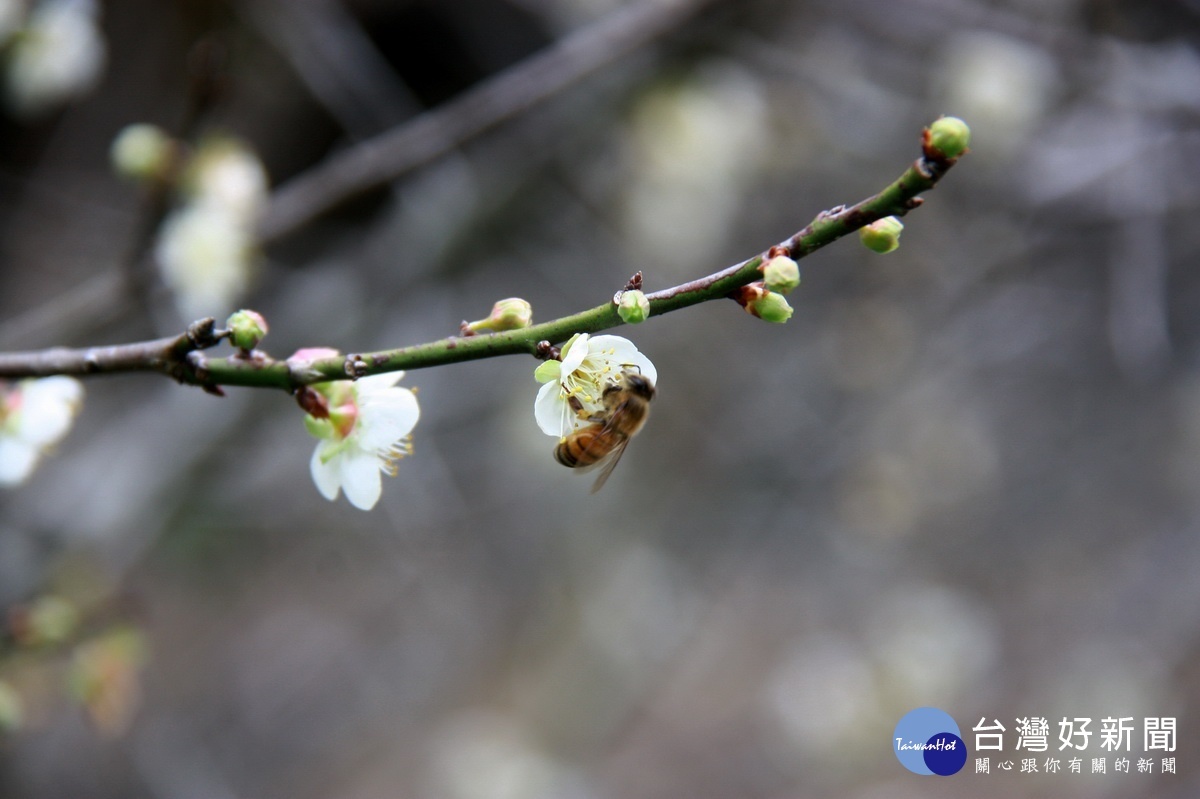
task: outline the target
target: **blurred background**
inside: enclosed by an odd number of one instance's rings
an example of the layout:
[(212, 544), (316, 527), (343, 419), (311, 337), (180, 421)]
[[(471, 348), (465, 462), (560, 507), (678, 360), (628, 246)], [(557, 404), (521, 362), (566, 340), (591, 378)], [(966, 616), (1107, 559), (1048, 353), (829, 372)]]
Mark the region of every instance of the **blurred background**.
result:
[[(533, 421), (534, 361), (514, 356), (409, 373), (424, 412), (406, 458), (373, 512), (319, 496), (307, 471), (314, 443), (284, 393), (231, 388), (222, 400), (152, 375), (90, 379), (77, 425), (25, 485), (0, 493), (0, 597), (10, 618), (0, 675), (20, 700), (20, 724), (0, 741), (0, 795), (42, 797), (1194, 797), (1200, 792), (1200, 3), (1131, 0), (124, 0), (62, 3), (51, 58), (25, 65), (36, 36), (18, 28), (52, 0), (0, 3), (6, 101), (0, 126), (0, 349), (139, 341), (186, 323), (157, 263), (164, 218), (181, 201), (163, 190), (119, 178), (109, 164), (116, 134), (131, 123), (151, 123), (194, 144), (220, 131), (259, 157), (272, 190), (258, 219), (253, 278), (216, 318), (242, 305), (262, 311), (272, 328), (262, 348), (281, 358), (301, 346), (381, 349), (452, 335), (503, 296), (524, 296), (542, 321), (602, 303), (638, 269), (650, 291), (741, 262), (806, 225), (821, 209), (854, 202), (892, 182), (919, 153), (919, 133), (938, 114), (960, 115), (973, 126), (972, 153), (907, 218), (901, 249), (875, 256), (851, 238), (803, 260), (787, 325), (768, 325), (717, 301), (620, 330), (657, 364), (659, 394), (650, 421), (606, 487), (565, 471)], [(975, 754), (950, 782), (906, 773), (892, 754), (892, 728), (908, 709), (934, 705), (952, 714), (972, 749), (977, 719), (1000, 720), (1011, 757), (1017, 717), (1137, 718), (1132, 758), (1142, 752), (1142, 717), (1178, 717), (1177, 774), (973, 774)], [(343, 198), (313, 176), (429, 108), (457, 109), (393, 148), (396, 180), (360, 180)], [(525, 59), (563, 41), (549, 68), (516, 73)], [(19, 633), (32, 616), (51, 626), (40, 641)]]

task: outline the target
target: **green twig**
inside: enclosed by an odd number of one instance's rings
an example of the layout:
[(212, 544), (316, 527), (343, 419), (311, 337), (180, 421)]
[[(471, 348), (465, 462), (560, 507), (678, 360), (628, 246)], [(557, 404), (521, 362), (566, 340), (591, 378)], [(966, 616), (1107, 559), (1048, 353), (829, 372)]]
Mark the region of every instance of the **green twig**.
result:
[[(553, 357), (553, 346), (577, 333), (594, 333), (624, 325), (612, 301), (585, 311), (518, 330), (469, 336), (457, 336), (397, 349), (319, 358), (305, 362), (277, 360), (257, 351), (224, 358), (209, 358), (202, 351), (209, 342), (196, 346), (187, 336), (138, 344), (76, 350), (57, 349), (25, 353), (0, 354), (0, 378), (153, 370), (210, 390), (222, 385), (279, 388), (291, 391), (299, 386), (401, 370), (412, 370), (477, 359), (516, 354)], [(808, 226), (780, 244), (724, 270), (675, 287), (647, 294), (652, 317), (727, 296), (733, 291), (761, 278), (760, 266), (769, 253), (800, 258), (880, 218), (903, 215), (921, 204), (920, 193), (932, 188), (956, 160), (943, 157), (929, 146), (927, 135), (924, 154), (895, 182), (874, 196), (848, 207), (842, 206), (820, 213)]]

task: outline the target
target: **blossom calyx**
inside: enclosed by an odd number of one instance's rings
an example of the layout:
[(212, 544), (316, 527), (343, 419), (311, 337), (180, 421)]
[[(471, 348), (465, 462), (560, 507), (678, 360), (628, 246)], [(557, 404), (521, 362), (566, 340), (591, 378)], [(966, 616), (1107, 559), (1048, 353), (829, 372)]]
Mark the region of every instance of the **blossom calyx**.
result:
[(256, 348), (268, 331), (269, 327), (264, 317), (256, 311), (244, 309), (236, 312), (228, 318), (226, 325), (230, 333), (230, 340), (233, 345), (244, 352), (248, 352)]
[(801, 279), (798, 265), (796, 261), (786, 255), (778, 255), (771, 258), (762, 266), (763, 282), (766, 288), (770, 291), (785, 294), (796, 288), (800, 283)]
[(637, 324), (646, 320), (650, 314), (650, 304), (648, 299), (642, 291), (634, 289), (620, 292), (617, 301), (617, 311), (623, 322), (630, 324)]
[(491, 312), (487, 318), (474, 322), (464, 322), (461, 329), (464, 335), (472, 335), (482, 332), (498, 332), (526, 328), (532, 324), (532, 308), (529, 302), (520, 298), (508, 298), (496, 302)]
[(955, 159), (969, 151), (970, 128), (962, 119), (950, 116), (943, 116), (930, 125), (925, 134), (924, 146), (928, 153), (949, 160)]
[(890, 216), (878, 220), (860, 229), (859, 234), (860, 240), (868, 249), (881, 254), (892, 252), (899, 247), (899, 239), (904, 226), (900, 219), (894, 216)]
[(730, 295), (736, 301), (749, 313), (768, 322), (777, 323), (784, 323), (793, 315), (794, 311), (782, 294), (767, 289), (762, 282), (756, 282), (741, 287)]

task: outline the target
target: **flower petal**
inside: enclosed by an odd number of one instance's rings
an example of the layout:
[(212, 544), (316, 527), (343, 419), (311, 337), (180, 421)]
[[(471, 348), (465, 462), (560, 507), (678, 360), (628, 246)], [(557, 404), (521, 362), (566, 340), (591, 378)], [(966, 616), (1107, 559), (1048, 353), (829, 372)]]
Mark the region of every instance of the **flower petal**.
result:
[(590, 347), (589, 341), (590, 335), (585, 333), (575, 335), (568, 343), (570, 347), (564, 347), (560, 370), (560, 374), (564, 378), (579, 368), (588, 354)]
[(0, 439), (0, 486), (11, 487), (23, 483), (31, 474), (38, 459), (39, 449), (22, 441), (6, 437)]
[(70, 427), (83, 396), (83, 386), (76, 380), (69, 377), (56, 376), (42, 379), (23, 381), (21, 385), (22, 405), (19, 416), (18, 437), (32, 444), (45, 446), (56, 442), (66, 434)]
[(343, 490), (351, 504), (363, 510), (371, 510), (381, 497), (382, 485), (379, 459), (374, 454), (360, 451), (349, 451), (341, 458), (340, 469)]
[(310, 462), (310, 472), (317, 489), (327, 500), (332, 501), (336, 500), (339, 494), (341, 479), (339, 467), (340, 455), (335, 455), (326, 461), (322, 456), (330, 442), (322, 441), (317, 444)]
[(361, 399), (370, 394), (393, 387), (404, 377), (406, 372), (402, 371), (389, 372), (372, 375), (358, 379), (353, 383), (356, 393)]
[(412, 391), (407, 389), (394, 388), (373, 395), (366, 399), (360, 407), (359, 424), (359, 444), (363, 449), (374, 451), (390, 447), (395, 443), (409, 435), (417, 423), (420, 414), (418, 402)]
[(556, 381), (542, 385), (535, 400), (535, 419), (540, 429), (546, 434), (557, 438), (563, 436), (563, 416), (564, 410), (567, 406), (565, 400), (560, 397), (560, 384)]
[(620, 365), (637, 367), (638, 371), (653, 383), (657, 383), (657, 374), (656, 369), (648, 357), (639, 351), (632, 341), (620, 336), (612, 335), (601, 335), (593, 337), (590, 343), (590, 348), (593, 352), (604, 351), (612, 351), (604, 357)]

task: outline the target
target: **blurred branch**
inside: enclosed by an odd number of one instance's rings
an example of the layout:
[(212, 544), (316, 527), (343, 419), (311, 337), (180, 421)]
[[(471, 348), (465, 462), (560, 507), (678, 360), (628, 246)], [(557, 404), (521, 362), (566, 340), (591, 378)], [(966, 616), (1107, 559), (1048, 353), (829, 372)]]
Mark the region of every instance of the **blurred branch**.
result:
[[(219, 384), (292, 389), (303, 385), (513, 354), (553, 357), (551, 345), (578, 333), (591, 333), (623, 325), (615, 300), (579, 313), (517, 330), (465, 337), (455, 336), (423, 344), (384, 351), (289, 362), (273, 359), (257, 351), (228, 358), (208, 359), (199, 350), (215, 344), (226, 333), (213, 330), (212, 319), (198, 322), (182, 337), (114, 347), (77, 349), (59, 348), (45, 351), (0, 355), (0, 377), (25, 377), (58, 374), (86, 375), (100, 372), (157, 371), (216, 392)], [(761, 279), (764, 260), (779, 254), (798, 259), (883, 217), (903, 215), (921, 204), (920, 193), (932, 188), (955, 162), (930, 145), (927, 129), (923, 154), (903, 175), (879, 193), (852, 206), (840, 206), (820, 213), (812, 223), (780, 244), (733, 266), (693, 281), (646, 295), (652, 316), (727, 297), (738, 288)]]
[[(155, 280), (153, 250), (159, 228), (170, 211), (171, 190), (179, 177), (180, 162), (177, 152), (166, 174), (151, 182), (141, 200), (137, 223), (119, 271), (101, 273), (72, 287), (46, 303), (0, 322), (0, 341), (39, 339), (70, 323), (78, 334), (85, 334), (130, 314), (131, 305), (148, 312), (152, 310), (151, 295)], [(211, 34), (202, 38), (192, 47), (187, 59), (188, 87), (183, 113), (174, 128), (174, 137), (180, 141), (192, 143), (199, 137), (205, 116), (220, 99), (226, 80), (226, 48), (219, 35)]]
[(267, 243), (287, 236), (338, 205), (389, 182), (408, 171), (459, 147), (462, 143), (548, 99), (602, 67), (669, 32), (715, 0), (646, 0), (566, 37), (554, 45), (483, 82), (450, 101), (389, 132), (356, 145), (282, 185), (274, 194), (259, 230), (260, 241)]
[(296, 74), (317, 100), (352, 138), (360, 139), (400, 123), (421, 110), (419, 102), (386, 61), (358, 23), (340, 2), (295, 2), (291, 0), (261, 0), (238, 6), (288, 60)]
[[(386, 183), (461, 146), (467, 140), (494, 127), (558, 93), (593, 72), (668, 33), (715, 0), (645, 0), (566, 38), (442, 105), (388, 132), (363, 142), (277, 188), (258, 231), (260, 243), (265, 244), (286, 237), (343, 202)], [(131, 282), (125, 277), (102, 275), (71, 291), (69, 302), (61, 298), (0, 323), (0, 339), (32, 340), (46, 336), (45, 332), (81, 318), (81, 310), (112, 309), (103, 319), (117, 318), (125, 313), (121, 288)], [(337, 57), (341, 80), (304, 72), (300, 76), (324, 102), (353, 75)], [(276, 35), (287, 40), (287, 50), (297, 47), (318, 21), (285, 19), (294, 10), (288, 7)], [(318, 48), (330, 48), (325, 60), (335, 59), (335, 52), (349, 45), (349, 38), (362, 35), (341, 26), (334, 42), (326, 28)], [(395, 98), (397, 86), (377, 87), (352, 108), (341, 106), (342, 110), (362, 117), (364, 104), (387, 96)], [(144, 232), (138, 236), (128, 263), (146, 266), (135, 254), (146, 249)], [(256, 7), (247, 12), (263, 18), (273, 12)], [(150, 220), (161, 215), (148, 213), (143, 230), (150, 228)]]

